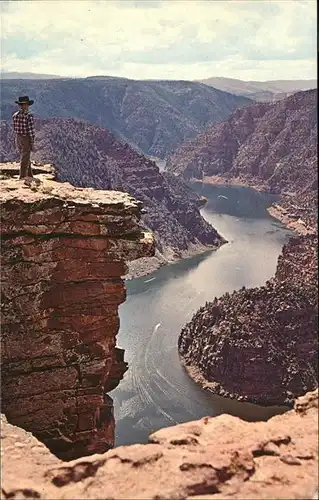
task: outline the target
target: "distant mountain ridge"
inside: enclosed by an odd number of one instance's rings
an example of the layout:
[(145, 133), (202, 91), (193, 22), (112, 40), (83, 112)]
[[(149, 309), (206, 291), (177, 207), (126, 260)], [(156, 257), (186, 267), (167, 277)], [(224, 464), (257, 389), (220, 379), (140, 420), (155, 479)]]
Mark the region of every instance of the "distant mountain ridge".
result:
[(206, 79), (200, 80), (200, 82), (218, 89), (238, 95), (246, 96), (254, 100), (266, 102), (276, 100), (280, 100), (287, 97), (292, 94), (304, 90), (317, 89), (317, 80), (313, 79), (307, 80), (287, 80), (253, 81), (246, 81), (238, 79), (219, 77), (213, 77)]
[(252, 103), (249, 99), (221, 91), (200, 83), (183, 81), (142, 81), (111, 77), (94, 77), (81, 79), (32, 79), (24, 80), (14, 79), (1, 81), (1, 119), (10, 119), (16, 107), (14, 103), (18, 95), (28, 95), (35, 100), (33, 111), (39, 118), (46, 119), (55, 117), (80, 119), (106, 128), (123, 140), (145, 154), (156, 157), (165, 158), (184, 141), (196, 136), (207, 126), (225, 120), (235, 109)]
[(44, 74), (28, 72), (9, 72), (1, 71), (0, 74), (1, 79), (53, 79), (66, 78), (58, 75), (48, 74)]

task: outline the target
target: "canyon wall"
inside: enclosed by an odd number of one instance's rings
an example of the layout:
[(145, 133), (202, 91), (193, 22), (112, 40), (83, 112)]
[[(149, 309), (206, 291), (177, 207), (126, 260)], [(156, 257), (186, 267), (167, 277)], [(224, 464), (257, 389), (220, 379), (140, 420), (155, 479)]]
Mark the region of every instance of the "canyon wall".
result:
[(209, 183), (218, 184), (250, 186), (280, 195), (280, 201), (269, 208), (269, 213), (304, 236), (290, 240), (278, 262), (276, 276), (261, 288), (243, 289), (214, 300), (200, 309), (182, 331), (179, 341), (179, 350), (182, 361), (192, 377), (209, 391), (226, 396), (264, 404), (292, 404), (293, 398), (317, 386), (318, 377), (316, 333), (317, 329), (317, 260), (316, 256), (317, 234), (317, 89), (295, 94), (279, 102), (255, 104), (235, 111), (228, 120), (209, 128), (193, 140), (185, 143), (168, 159), (167, 168), (171, 174), (188, 179), (197, 178)]
[(36, 167), (37, 178), (30, 182), (11, 177), (18, 172), (14, 166), (1, 165), (1, 278), (1, 343), (2, 409), (9, 422), (30, 431), (59, 456), (67, 458), (108, 450), (114, 443), (114, 422), (112, 399), (105, 393), (116, 387), (127, 368), (122, 350), (116, 347), (116, 337), (119, 327), (118, 307), (125, 299), (125, 287), (122, 277), (127, 271), (126, 261), (154, 254), (154, 243), (152, 235), (143, 231), (140, 226), (141, 204), (126, 193), (76, 188), (67, 183), (57, 183), (49, 168)]
[(279, 258), (275, 277), (259, 288), (242, 289), (215, 299), (199, 309), (188, 324), (183, 329), (179, 338), (179, 350), (182, 362), (192, 377), (210, 392), (237, 399), (267, 405), (291, 405), (295, 397), (315, 388), (318, 384), (317, 337), (318, 320), (317, 247), (318, 242), (316, 234), (301, 237), (291, 238)]
[(76, 79), (46, 80), (36, 79), (28, 80), (0, 80), (1, 98), (0, 110), (2, 119), (10, 119), (16, 107), (14, 103), (18, 95), (28, 94), (34, 101), (33, 110), (37, 117), (44, 119), (55, 117), (80, 119), (107, 129), (139, 151), (147, 155), (164, 158), (180, 144), (190, 138), (194, 137), (207, 126), (225, 120), (236, 109), (251, 103), (250, 99), (219, 90), (196, 82), (164, 80), (135, 80), (113, 77), (93, 77)]
[(227, 121), (208, 128), (195, 139), (185, 143), (173, 153), (166, 163), (168, 171), (187, 179), (193, 178), (202, 179), (206, 182), (243, 185), (275, 193), (281, 196), (279, 205), (271, 209), (272, 214), (294, 229), (304, 229), (304, 233), (316, 224), (317, 214), (317, 187), (318, 183), (317, 160), (317, 136), (318, 132), (317, 119), (317, 89), (295, 94), (279, 102), (255, 104), (235, 111)]
[[(58, 181), (66, 181), (80, 187), (92, 187), (96, 189), (112, 189), (127, 192), (144, 203), (145, 212), (140, 222), (154, 234), (156, 246), (156, 257), (130, 264), (130, 277), (145, 273), (163, 263), (205, 251), (210, 248), (217, 248), (225, 241), (210, 224), (202, 218), (199, 209), (199, 197), (189, 189), (182, 179), (175, 182), (172, 176), (161, 173), (155, 162), (139, 154), (128, 145), (123, 143), (106, 129), (72, 119), (54, 119), (43, 121), (37, 121), (36, 144), (37, 150), (33, 155), (33, 159), (40, 162), (55, 163)], [(17, 157), (12, 128), (9, 122), (1, 122), (1, 158), (11, 161)]]
[(1, 447), (2, 457), (2, 499), (7, 500), (35, 499), (44, 500), (89, 500), (109, 499), (116, 500), (206, 500), (305, 499), (314, 500), (318, 498), (318, 391), (307, 394), (295, 402), (294, 410), (272, 418), (267, 422), (246, 422), (229, 415), (210, 417), (160, 430), (150, 436), (150, 444), (120, 447), (103, 454), (84, 457), (68, 463), (62, 462), (55, 457), (29, 433), (11, 425), (2, 419)]
[(296, 188), (302, 189), (315, 179), (317, 154), (317, 89), (296, 93), (280, 102), (255, 104), (235, 111), (227, 121), (208, 128), (194, 139), (185, 143), (172, 154), (167, 162), (167, 170), (187, 178), (193, 177), (198, 178), (214, 176), (222, 176), (226, 179), (240, 179), (244, 182), (259, 183), (260, 187), (279, 193), (295, 191)]

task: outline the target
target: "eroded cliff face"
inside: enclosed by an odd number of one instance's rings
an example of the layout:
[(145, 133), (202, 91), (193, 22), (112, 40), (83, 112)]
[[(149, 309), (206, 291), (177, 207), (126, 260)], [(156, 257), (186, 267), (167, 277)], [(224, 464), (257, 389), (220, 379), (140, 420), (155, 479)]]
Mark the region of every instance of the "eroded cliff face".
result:
[(293, 228), (309, 229), (310, 225), (315, 225), (317, 216), (317, 187), (318, 183), (317, 160), (317, 89), (296, 93), (280, 102), (255, 104), (235, 111), (227, 121), (208, 128), (194, 140), (185, 143), (176, 150), (167, 161), (167, 170), (186, 179), (194, 178), (202, 179), (206, 182), (236, 184), (249, 186), (281, 195), (280, 206), (272, 210), (272, 214)]
[(215, 299), (198, 310), (191, 320), (183, 329), (179, 338), (179, 350), (182, 362), (193, 378), (209, 391), (221, 395), (266, 405), (281, 404), (291, 405), (294, 398), (318, 386), (317, 340), (318, 315), (317, 282), (317, 235), (310, 235), (290, 239), (279, 258), (275, 277), (259, 288), (242, 289)]
[(2, 409), (9, 422), (29, 430), (58, 455), (67, 458), (106, 450), (114, 445), (114, 422), (112, 399), (104, 394), (117, 386), (127, 368), (122, 350), (116, 347), (116, 337), (119, 327), (118, 307), (125, 299), (125, 287), (122, 277), (127, 271), (126, 261), (154, 254), (154, 243), (151, 235), (142, 231), (140, 226), (141, 204), (126, 193), (76, 188), (67, 183), (57, 183), (47, 169), (37, 168), (38, 175), (35, 181), (29, 182), (11, 178), (16, 172), (14, 167), (3, 165), (1, 184), (1, 273), (2, 277), (1, 298), (1, 341)]
[(317, 150), (317, 89), (295, 94), (281, 101), (273, 103), (255, 104), (235, 111), (227, 121), (208, 128), (201, 134), (193, 140), (185, 143), (171, 155), (167, 162), (167, 170), (188, 178), (219, 175), (229, 179), (239, 178), (247, 182), (255, 182), (266, 188), (280, 193), (306, 187), (315, 177), (315, 173)]
[[(294, 410), (272, 418), (267, 422), (249, 423), (229, 415), (210, 417), (160, 430), (150, 436), (150, 444), (120, 447), (103, 454), (83, 458), (67, 463), (61, 462), (54, 456), (30, 434), (2, 420), (1, 448), (2, 456), (2, 498), (10, 500), (18, 500), (25, 498), (53, 500), (66, 499), (167, 500), (207, 500), (306, 499), (313, 500), (317, 499), (318, 479), (318, 391), (308, 394), (296, 401)], [(29, 460), (24, 460), (27, 452)]]
[[(36, 134), (37, 150), (33, 155), (33, 159), (42, 162), (53, 162), (56, 166), (58, 180), (70, 182), (75, 186), (99, 189), (112, 189), (127, 192), (142, 202), (146, 210), (140, 222), (154, 234), (156, 245), (156, 254), (159, 264), (205, 251), (210, 248), (217, 248), (225, 241), (217, 232), (201, 215), (199, 209), (199, 197), (188, 188), (182, 179), (174, 182), (174, 177), (160, 173), (155, 162), (138, 153), (127, 144), (125, 144), (107, 130), (78, 120), (61, 118), (49, 120), (36, 120), (37, 130)], [(1, 121), (1, 136), (0, 155), (7, 160), (15, 159), (17, 155), (11, 123)], [(148, 271), (147, 266), (141, 266), (137, 274), (134, 268), (138, 266), (130, 265), (131, 277)]]

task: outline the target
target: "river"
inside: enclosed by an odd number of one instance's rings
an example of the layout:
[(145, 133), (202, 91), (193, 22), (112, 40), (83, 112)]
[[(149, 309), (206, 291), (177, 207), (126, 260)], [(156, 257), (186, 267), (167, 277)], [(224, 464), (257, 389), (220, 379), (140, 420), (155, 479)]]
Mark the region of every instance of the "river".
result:
[(264, 420), (277, 413), (283, 412), (285, 408), (271, 407), (265, 408), (208, 394), (191, 380), (180, 365), (177, 349), (177, 339), (182, 327), (205, 302), (223, 294), (245, 286), (249, 287), (260, 286), (274, 274), (278, 257), (284, 244), (292, 233), (269, 215), (266, 209), (275, 200), (274, 196), (254, 191), (248, 188), (224, 187), (197, 183), (192, 187), (209, 200), (200, 212), (229, 242), (216, 251), (212, 251), (163, 267), (151, 275), (127, 282), (127, 300), (120, 308), (121, 325), (117, 344), (126, 350), (125, 358), (130, 367), (121, 383), (110, 395), (114, 401), (116, 425), (116, 445), (147, 442), (148, 435), (159, 428), (212, 415), (227, 413), (249, 420)]

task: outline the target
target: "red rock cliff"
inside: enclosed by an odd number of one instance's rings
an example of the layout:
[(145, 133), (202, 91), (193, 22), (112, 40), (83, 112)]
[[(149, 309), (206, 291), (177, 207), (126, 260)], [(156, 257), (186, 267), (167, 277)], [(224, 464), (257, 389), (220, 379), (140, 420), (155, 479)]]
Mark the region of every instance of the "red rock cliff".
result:
[(31, 185), (8, 176), (10, 169), (4, 165), (1, 186), (2, 277), (1, 304), (2, 354), (1, 366), (2, 378), (2, 409), (11, 423), (29, 430), (60, 457), (68, 458), (85, 454), (104, 451), (114, 445), (114, 422), (112, 399), (104, 393), (116, 387), (127, 368), (122, 351), (116, 347), (116, 337), (119, 327), (118, 307), (125, 299), (125, 286), (122, 277), (128, 271), (125, 261), (154, 254), (153, 236), (141, 231), (139, 224), (141, 204), (126, 193), (75, 188), (71, 184), (54, 182), (52, 175), (38, 175), (39, 180)]
[(228, 120), (207, 129), (193, 140), (185, 143), (172, 154), (167, 163), (167, 170), (185, 178), (198, 178), (210, 182), (228, 182), (256, 187), (281, 195), (280, 205), (271, 214), (285, 222), (302, 220), (301, 225), (308, 228), (317, 224), (317, 187), (318, 183), (317, 162), (318, 148), (317, 137), (318, 133), (317, 116), (317, 89), (296, 93), (280, 102), (255, 104), (235, 111)]
[(193, 140), (186, 142), (175, 151), (167, 161), (167, 170), (187, 178), (201, 178), (205, 176), (221, 176), (228, 180), (239, 179), (248, 184), (259, 185), (264, 188), (276, 193), (297, 192), (308, 187), (309, 183), (317, 180), (316, 166), (317, 162), (317, 89), (296, 93), (282, 101), (271, 103), (259, 103), (235, 111), (227, 121), (208, 128)]

